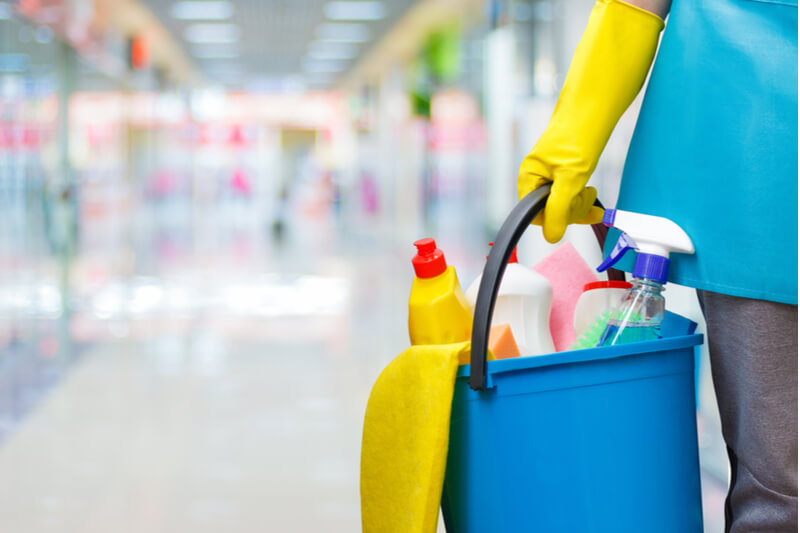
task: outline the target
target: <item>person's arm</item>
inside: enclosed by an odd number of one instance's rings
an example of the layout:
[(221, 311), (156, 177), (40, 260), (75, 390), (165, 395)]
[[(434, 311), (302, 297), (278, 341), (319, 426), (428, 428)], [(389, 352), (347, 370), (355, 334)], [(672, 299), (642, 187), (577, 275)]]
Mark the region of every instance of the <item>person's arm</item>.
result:
[(658, 16), (663, 19), (665, 19), (671, 7), (671, 0), (629, 0), (630, 4), (641, 8), (650, 12)]
[(592, 207), (597, 191), (586, 184), (618, 120), (639, 92), (651, 66), (664, 22), (659, 14), (667, 14), (671, 0), (633, 0), (629, 3), (618, 0), (597, 0), (584, 33), (575, 52), (552, 117), (544, 133), (521, 165), (518, 177), (518, 194), (521, 198), (544, 183), (554, 182), (545, 209), (535, 222), (542, 225), (545, 238), (552, 243), (559, 241), (569, 223), (596, 223), (602, 220), (602, 210)]

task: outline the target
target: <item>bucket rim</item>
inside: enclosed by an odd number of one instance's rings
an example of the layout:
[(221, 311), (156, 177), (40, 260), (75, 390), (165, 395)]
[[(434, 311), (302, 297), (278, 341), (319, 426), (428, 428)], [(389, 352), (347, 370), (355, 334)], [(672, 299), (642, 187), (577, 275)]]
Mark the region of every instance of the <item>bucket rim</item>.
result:
[[(523, 356), (512, 358), (496, 360), (487, 362), (487, 374), (493, 375), (523, 370), (567, 364), (618, 358), (628, 356), (677, 350), (702, 345), (704, 338), (703, 334), (691, 334), (646, 341), (623, 344), (614, 346), (598, 347), (550, 353), (541, 355)], [(459, 366), (457, 375), (458, 379), (470, 377), (470, 364)]]

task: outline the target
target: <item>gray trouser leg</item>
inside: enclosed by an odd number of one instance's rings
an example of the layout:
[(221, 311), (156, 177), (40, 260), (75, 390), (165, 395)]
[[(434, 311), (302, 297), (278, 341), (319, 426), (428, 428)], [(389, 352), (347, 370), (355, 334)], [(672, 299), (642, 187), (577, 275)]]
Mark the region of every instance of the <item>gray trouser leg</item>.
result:
[(797, 306), (729, 296), (705, 291), (697, 291), (706, 320), (712, 375), (721, 417), (723, 436), (727, 446), (731, 467), (731, 479), (726, 505), (726, 531), (733, 533), (777, 532), (796, 532), (798, 527), (797, 474), (797, 442), (798, 438), (797, 407), (798, 335)]

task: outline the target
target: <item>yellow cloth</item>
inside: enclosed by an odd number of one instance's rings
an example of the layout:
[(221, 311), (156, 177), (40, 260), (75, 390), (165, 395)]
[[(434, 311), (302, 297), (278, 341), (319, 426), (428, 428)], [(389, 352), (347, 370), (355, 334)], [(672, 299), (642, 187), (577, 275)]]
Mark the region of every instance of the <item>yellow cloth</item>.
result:
[(456, 344), (412, 346), (393, 360), (378, 377), (368, 400), (364, 423), (361, 458), (361, 500), (363, 533), (427, 533), (436, 531), (447, 456), (451, 407), (456, 376), (460, 360), (469, 362), (470, 342)]
[(559, 241), (569, 223), (596, 223), (602, 221), (602, 210), (592, 206), (597, 194), (593, 187), (585, 187), (618, 120), (639, 92), (654, 58), (660, 32), (664, 26), (663, 20), (655, 14), (618, 0), (598, 0), (595, 4), (585, 31), (576, 49), (552, 117), (543, 135), (521, 165), (518, 177), (518, 194), (520, 199), (544, 183), (552, 181), (553, 185), (544, 212), (533, 221), (542, 225), (545, 238), (552, 243)]

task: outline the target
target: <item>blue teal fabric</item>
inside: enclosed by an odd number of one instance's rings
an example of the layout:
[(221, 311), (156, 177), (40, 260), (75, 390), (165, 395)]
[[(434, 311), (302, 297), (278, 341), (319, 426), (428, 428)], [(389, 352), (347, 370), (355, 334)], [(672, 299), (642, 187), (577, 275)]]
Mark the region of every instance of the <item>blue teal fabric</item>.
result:
[[(674, 0), (626, 160), (617, 208), (666, 217), (683, 227), (696, 245), (696, 255), (673, 254), (669, 281), (692, 287), (735, 296), (797, 304), (798, 258), (798, 200), (797, 0)], [(613, 233), (606, 244), (606, 254), (614, 244)], [(631, 256), (619, 268), (631, 270)]]

